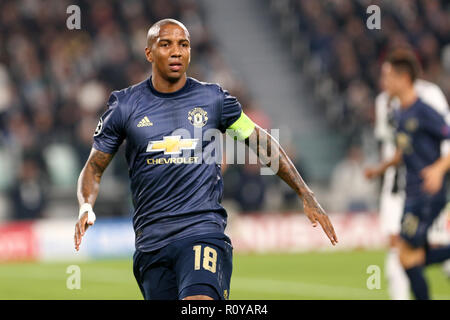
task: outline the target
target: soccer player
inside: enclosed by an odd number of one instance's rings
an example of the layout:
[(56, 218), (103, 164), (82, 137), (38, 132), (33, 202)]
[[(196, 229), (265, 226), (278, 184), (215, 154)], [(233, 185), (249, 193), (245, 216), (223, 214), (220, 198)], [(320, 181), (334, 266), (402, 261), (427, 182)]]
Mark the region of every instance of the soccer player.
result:
[(382, 163), (380, 167), (366, 175), (373, 177), (384, 174), (389, 167), (398, 165), (403, 161), (406, 167), (406, 197), (401, 222), (400, 237), (398, 241), (400, 263), (403, 267), (409, 279), (412, 290), (416, 299), (429, 299), (428, 287), (423, 271), (424, 267), (433, 263), (442, 262), (450, 257), (450, 246), (439, 248), (430, 248), (427, 241), (427, 231), (446, 204), (446, 188), (442, 182), (437, 186), (433, 183), (434, 188), (430, 188), (428, 179), (423, 180), (431, 168), (446, 161), (446, 157), (441, 157), (441, 141), (450, 138), (450, 129), (447, 125), (442, 115), (432, 108), (418, 97), (414, 84), (418, 73), (418, 62), (412, 53), (404, 51), (398, 51), (391, 54), (386, 60), (382, 67), (384, 89), (392, 97), (398, 97), (400, 104), (400, 109), (395, 116), (397, 130), (396, 135), (397, 148), (393, 158)]
[[(125, 89), (112, 92), (107, 104), (108, 109), (102, 116), (95, 132), (92, 151), (79, 177), (77, 194), (80, 206), (79, 219), (75, 227), (75, 247), (78, 251), (82, 237), (95, 220), (93, 209), (102, 175), (123, 140), (127, 140), (126, 151), (134, 208), (133, 223), (136, 249), (133, 259), (133, 272), (145, 299), (228, 299), (232, 266), (232, 248), (230, 240), (224, 233), (227, 220), (226, 210), (220, 205), (223, 188), (220, 165), (201, 160), (204, 151), (210, 147), (213, 139), (199, 141), (195, 136), (195, 131), (220, 130), (219, 133), (232, 133), (238, 140), (242, 140), (256, 152), (262, 162), (268, 164), (273, 158), (280, 162), (276, 174), (295, 190), (303, 202), (305, 213), (315, 228), (319, 223), (334, 246), (338, 241), (330, 220), (284, 151), (273, 138), (245, 115), (238, 100), (218, 85), (200, 82), (185, 75), (190, 59), (190, 35), (184, 24), (172, 19), (164, 19), (154, 24), (148, 31), (145, 53), (147, 60), (153, 65), (151, 78)], [(262, 143), (250, 143), (267, 139), (269, 148), (264, 148)], [(180, 133), (189, 134), (189, 139)]]
[[(383, 177), (383, 184), (380, 199), (380, 218), (382, 231), (389, 238), (389, 251), (386, 257), (385, 264), (385, 273), (388, 280), (389, 292), (392, 299), (397, 300), (405, 300), (409, 299), (410, 293), (409, 281), (400, 263), (399, 259), (397, 246), (400, 229), (400, 224), (404, 206), (405, 194), (405, 171), (403, 167), (390, 167), (386, 171)], [(399, 107), (397, 98), (389, 96), (388, 92), (384, 91), (377, 96), (375, 103), (376, 118), (375, 125), (375, 136), (381, 143), (381, 159), (386, 160), (391, 159), (395, 153), (395, 129), (393, 125), (393, 114)], [(442, 115), (447, 116), (449, 111), (448, 104), (442, 90), (436, 85), (428, 81), (417, 79), (414, 83), (414, 87), (419, 97), (427, 104), (432, 107)], [(449, 149), (449, 141), (445, 140), (441, 147), (441, 153), (446, 154)], [(377, 168), (368, 168), (365, 173), (369, 178)], [(386, 69), (383, 69), (381, 75), (381, 86), (384, 87), (384, 82)], [(444, 209), (442, 214), (446, 214)]]

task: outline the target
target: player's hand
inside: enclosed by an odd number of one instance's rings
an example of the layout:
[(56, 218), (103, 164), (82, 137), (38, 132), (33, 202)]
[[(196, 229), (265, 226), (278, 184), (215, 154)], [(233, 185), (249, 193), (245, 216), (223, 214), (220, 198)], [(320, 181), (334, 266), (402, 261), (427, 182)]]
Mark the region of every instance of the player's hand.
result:
[(374, 167), (372, 168), (367, 168), (364, 170), (364, 174), (366, 178), (370, 180), (376, 178), (380, 176), (380, 173), (378, 168), (374, 168)]
[(77, 222), (75, 226), (75, 233), (74, 238), (75, 248), (78, 252), (81, 242), (81, 240), (85, 233), (88, 228), (94, 224), (95, 220), (89, 220), (88, 222), (88, 212), (85, 212), (80, 218)]
[(338, 243), (338, 240), (332, 224), (329, 218), (321, 206), (317, 201), (313, 195), (304, 195), (303, 200), (304, 210), (306, 215), (311, 222), (313, 227), (317, 227), (317, 223), (319, 223), (333, 245), (337, 245), (335, 244)]
[(426, 167), (421, 171), (421, 175), (424, 180), (422, 188), (427, 193), (432, 195), (438, 192), (442, 187), (445, 174), (445, 170), (442, 169), (439, 163), (435, 163)]

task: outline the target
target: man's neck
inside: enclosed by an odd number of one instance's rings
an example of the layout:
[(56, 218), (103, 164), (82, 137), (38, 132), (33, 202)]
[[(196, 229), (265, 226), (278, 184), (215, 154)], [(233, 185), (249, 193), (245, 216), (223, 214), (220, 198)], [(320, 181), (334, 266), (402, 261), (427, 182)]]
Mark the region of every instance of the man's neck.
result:
[(181, 89), (185, 84), (187, 80), (187, 78), (186, 73), (175, 82), (171, 82), (166, 80), (156, 73), (153, 73), (151, 81), (152, 81), (153, 88), (159, 92), (164, 93), (172, 93), (177, 91)]
[(417, 95), (415, 90), (413, 86), (412, 86), (406, 90), (398, 95), (399, 100), (400, 100), (402, 110), (403, 109), (407, 109), (414, 104), (414, 103), (417, 99)]

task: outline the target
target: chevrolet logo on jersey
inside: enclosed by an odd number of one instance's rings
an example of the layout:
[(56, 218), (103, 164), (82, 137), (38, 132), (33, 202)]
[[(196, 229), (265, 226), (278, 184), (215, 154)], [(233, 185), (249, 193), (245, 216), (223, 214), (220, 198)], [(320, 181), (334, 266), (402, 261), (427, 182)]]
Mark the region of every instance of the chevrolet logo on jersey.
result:
[(179, 157), (171, 158), (173, 157), (169, 158), (160, 158), (152, 159), (154, 158), (149, 158), (146, 160), (148, 165), (155, 165), (174, 164), (194, 164), (198, 163), (199, 159), (199, 157), (186, 157), (188, 158)]
[(198, 139), (184, 139), (179, 136), (163, 136), (163, 140), (155, 141), (150, 141), (147, 148), (146, 152), (159, 152), (163, 151), (165, 155), (168, 154), (178, 154), (182, 153), (182, 150), (192, 150), (196, 147)]

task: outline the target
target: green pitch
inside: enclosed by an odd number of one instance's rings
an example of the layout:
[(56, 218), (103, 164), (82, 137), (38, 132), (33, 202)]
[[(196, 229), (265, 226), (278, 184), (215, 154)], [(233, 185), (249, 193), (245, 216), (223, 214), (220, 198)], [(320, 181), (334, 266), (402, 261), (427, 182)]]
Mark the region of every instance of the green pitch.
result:
[[(289, 254), (235, 254), (230, 299), (388, 299), (387, 286), (383, 271), (384, 251), (355, 251), (353, 252)], [(16, 263), (0, 264), (0, 299), (143, 299), (132, 274), (131, 256), (129, 260), (105, 260), (88, 262), (40, 263)], [(450, 283), (438, 265), (427, 270), (427, 276), (430, 281), (431, 292), (434, 299), (450, 299)], [(81, 289), (68, 290), (65, 283), (70, 275), (65, 272), (70, 264), (79, 265), (81, 272)], [(368, 277), (367, 268), (371, 265), (378, 265), (381, 270), (380, 289), (369, 290), (366, 285)]]

